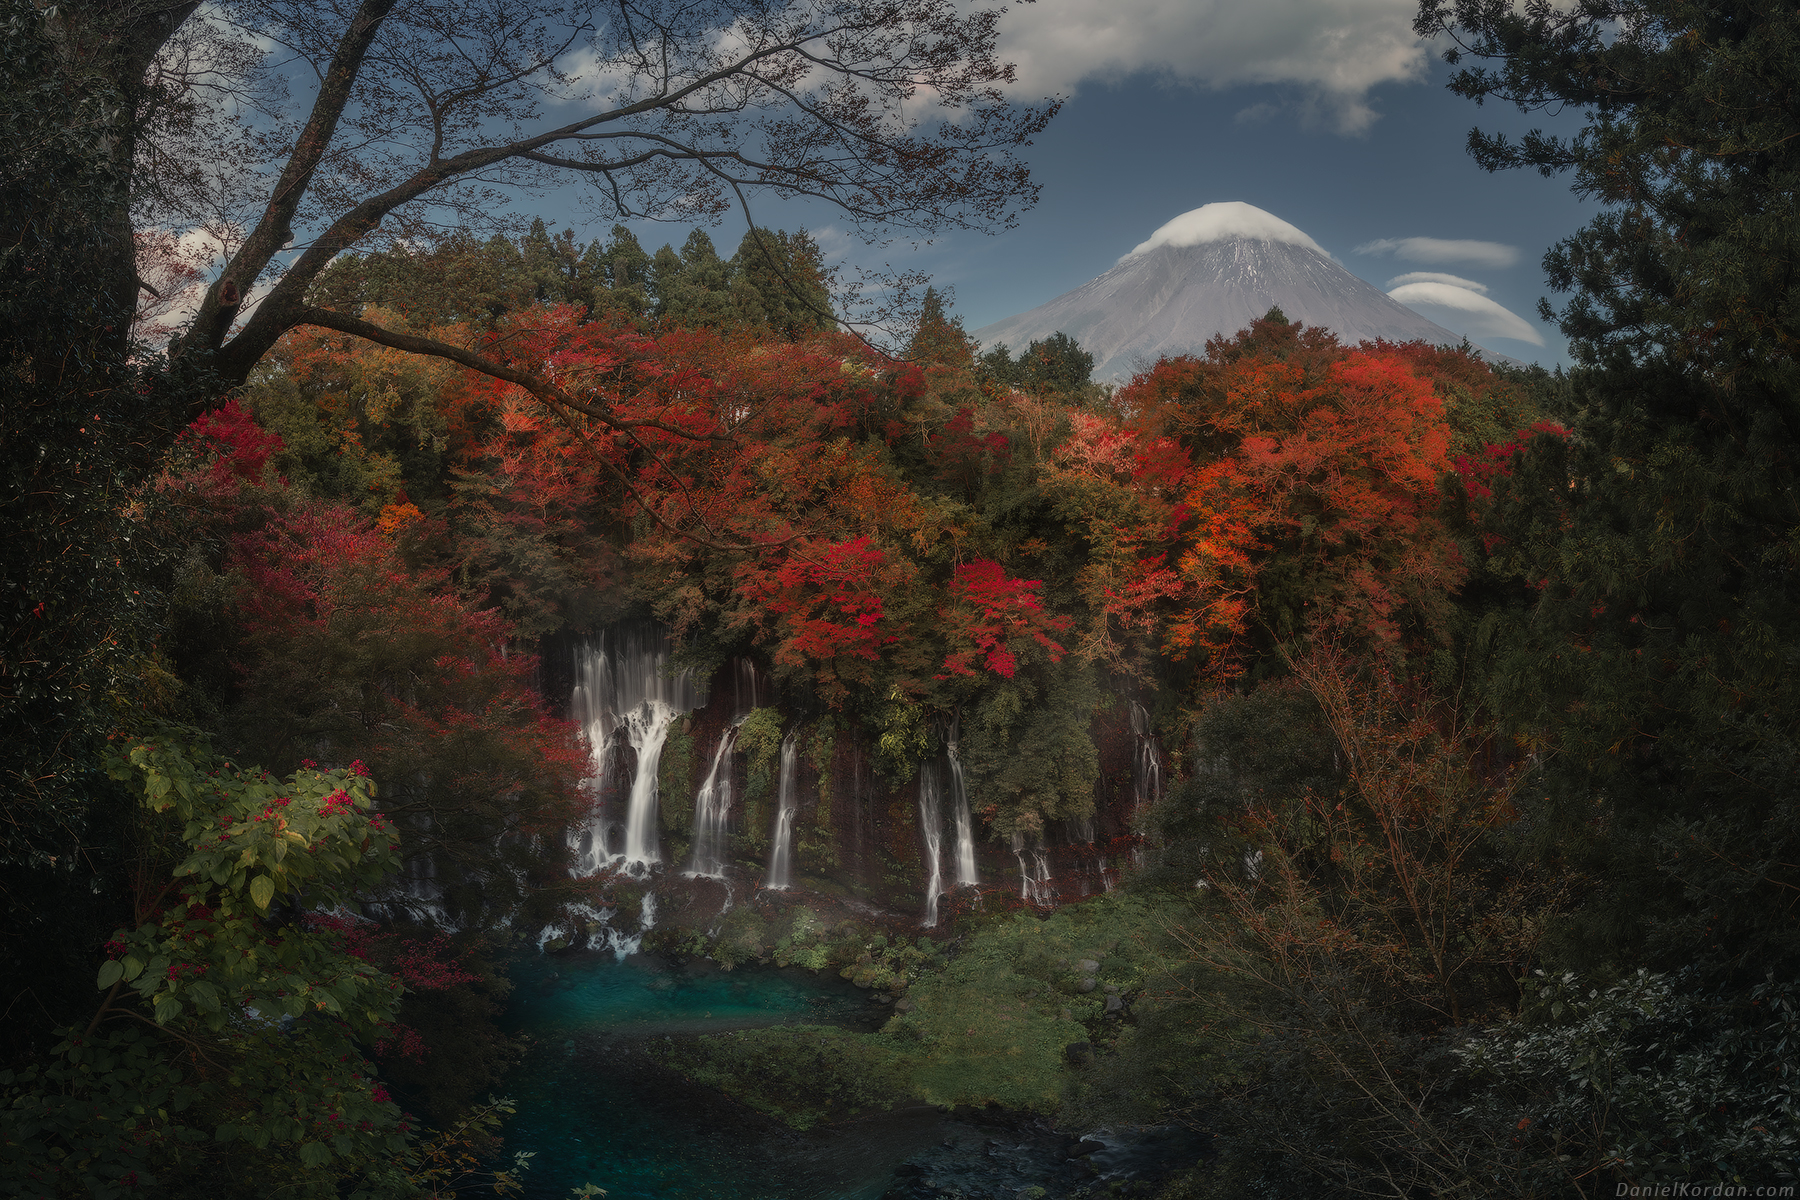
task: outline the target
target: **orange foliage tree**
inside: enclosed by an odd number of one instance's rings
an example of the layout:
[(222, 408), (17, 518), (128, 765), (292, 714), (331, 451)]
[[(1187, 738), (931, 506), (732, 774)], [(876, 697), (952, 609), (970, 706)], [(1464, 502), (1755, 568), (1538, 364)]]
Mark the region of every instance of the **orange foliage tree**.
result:
[(1175, 567), (1181, 584), (1169, 587), (1168, 645), (1177, 652), (1198, 654), (1212, 676), (1226, 679), (1242, 670), (1252, 653), (1304, 633), (1324, 615), (1346, 622), (1355, 636), (1389, 653), (1439, 638), (1447, 608), (1465, 573), (1460, 553), (1442, 517), (1441, 480), (1450, 469), (1451, 429), (1442, 399), (1402, 353), (1386, 347), (1341, 348), (1329, 334), (1264, 318), (1233, 339), (1213, 339), (1205, 357), (1165, 359), (1122, 390), (1119, 403), (1145, 438), (1172, 436), (1196, 459), (1182, 486), (1182, 541)]

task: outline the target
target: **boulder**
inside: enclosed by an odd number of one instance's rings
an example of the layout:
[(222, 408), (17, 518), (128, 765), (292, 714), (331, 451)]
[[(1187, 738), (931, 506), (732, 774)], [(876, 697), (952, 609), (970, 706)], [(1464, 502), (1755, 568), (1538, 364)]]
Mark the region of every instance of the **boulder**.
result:
[(1104, 1012), (1108, 1015), (1112, 1015), (1122, 1012), (1124, 1007), (1122, 999), (1117, 994), (1107, 996)]
[(1094, 1062), (1094, 1051), (1091, 1042), (1078, 1042), (1065, 1045), (1063, 1053), (1066, 1061), (1073, 1065), (1086, 1065)]
[(1082, 979), (1078, 986), (1080, 991), (1084, 993), (1092, 992), (1096, 988), (1097, 984), (1096, 980), (1091, 977)]
[(1100, 964), (1096, 961), (1091, 959), (1082, 959), (1076, 965), (1077, 969), (1084, 972), (1091, 973), (1096, 972), (1099, 968)]

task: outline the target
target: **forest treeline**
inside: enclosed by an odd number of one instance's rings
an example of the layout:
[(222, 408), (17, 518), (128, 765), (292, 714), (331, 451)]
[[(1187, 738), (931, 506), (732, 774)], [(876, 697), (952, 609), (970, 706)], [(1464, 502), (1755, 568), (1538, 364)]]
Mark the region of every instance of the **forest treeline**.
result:
[[(747, 954), (886, 975), (922, 1001), (879, 1035), (832, 1034), (837, 1074), (789, 1081), (810, 1122), (802, 1084), (1031, 1107), (1073, 1122), (1183, 1122), (1212, 1135), (1216, 1155), (1169, 1185), (1168, 1195), (1579, 1196), (1630, 1186), (1784, 1184), (1796, 1175), (1800, 848), (1794, 261), (1792, 106), (1797, 18), (1781, 5), (1598, 5), (1524, 12), (1430, 2), (1419, 32), (1453, 32), (1475, 56), (1451, 85), (1466, 97), (1568, 103), (1597, 114), (1576, 138), (1472, 139), (1483, 166), (1568, 170), (1604, 210), (1545, 259), (1577, 366), (1566, 375), (1490, 366), (1466, 348), (1339, 342), (1276, 313), (1110, 387), (1067, 337), (981, 353), (934, 290), (902, 342), (882, 349), (838, 326), (823, 258), (808, 235), (754, 229), (726, 260), (702, 231), (648, 256), (623, 225), (587, 243), (538, 221), (520, 235), (417, 237), (321, 267), (256, 365), (241, 371), (177, 338), (168, 357), (122, 340), (133, 314), (101, 287), (122, 230), (80, 215), (129, 205), (130, 178), (86, 125), (42, 88), (66, 66), (50, 17), (14, 4), (0, 140), (34, 156), (4, 177), (5, 479), (4, 950), (10, 973), (0, 1195), (248, 1194), (278, 1175), (296, 1195), (431, 1195), (517, 1172), (481, 1159), (504, 1109), (484, 1102), (518, 1052), (497, 1030), (507, 926), (542, 919), (569, 895), (563, 832), (583, 811), (583, 748), (535, 687), (533, 651), (543, 637), (654, 617), (699, 671), (750, 655), (833, 725), (860, 728), (888, 780), (905, 781), (953, 713), (981, 837), (1032, 836), (1093, 811), (1096, 714), (1139, 699), (1170, 752), (1174, 786), (1140, 820), (1146, 858), (1119, 893), (1049, 915), (968, 917), (954, 951), (843, 942), (799, 925)], [(687, 1046), (672, 1065), (767, 1108), (785, 1033)], [(349, 915), (425, 861), (473, 933)], [(1103, 945), (1118, 1009), (1088, 997), (1072, 961)], [(236, 308), (220, 283), (204, 311)]]

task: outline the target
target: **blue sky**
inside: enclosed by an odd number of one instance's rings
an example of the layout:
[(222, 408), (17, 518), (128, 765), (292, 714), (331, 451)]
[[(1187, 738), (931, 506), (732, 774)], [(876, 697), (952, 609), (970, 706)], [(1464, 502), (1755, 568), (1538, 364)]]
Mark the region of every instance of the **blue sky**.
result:
[[(824, 205), (753, 199), (753, 216), (765, 227), (810, 229), (833, 260), (850, 269), (888, 264), (925, 271), (955, 298), (953, 311), (970, 331), (1030, 309), (1099, 275), (1169, 220), (1209, 203), (1241, 200), (1302, 229), (1344, 266), (1440, 324), (1500, 353), (1550, 366), (1567, 363), (1565, 341), (1537, 317), (1544, 251), (1593, 215), (1561, 181), (1529, 173), (1485, 174), (1463, 149), (1471, 125), (1514, 133), (1558, 123), (1500, 106), (1480, 108), (1445, 89), (1450, 68), (1411, 31), (1417, 0), (1016, 0), (1000, 23), (1000, 54), (1019, 66), (1014, 94), (1024, 103), (1061, 95), (1066, 104), (1027, 155), (1043, 196), (1011, 231), (947, 236), (933, 245), (869, 247), (844, 235), (836, 212)], [(585, 205), (585, 186), (573, 181), (546, 193), (519, 196), (515, 211), (603, 238), (613, 222)], [(648, 250), (686, 239), (686, 226), (637, 221), (633, 227)], [(744, 219), (736, 214), (711, 231), (720, 252), (730, 255), (743, 235)]]
[[(1246, 201), (1300, 227), (1350, 270), (1380, 287), (1410, 272), (1434, 272), (1486, 289), (1486, 298), (1523, 319), (1544, 344), (1489, 334), (1500, 322), (1462, 309), (1413, 305), (1437, 322), (1501, 353), (1551, 366), (1568, 361), (1561, 335), (1537, 319), (1536, 303), (1547, 291), (1540, 263), (1546, 249), (1587, 221), (1593, 209), (1574, 198), (1565, 181), (1516, 172), (1489, 176), (1463, 150), (1470, 126), (1515, 131), (1556, 123), (1491, 104), (1481, 109), (1445, 90), (1448, 68), (1410, 32), (1414, 0), (1042, 0), (1010, 11), (1003, 20), (1002, 51), (1020, 66), (1019, 95), (1063, 94), (1068, 103), (1029, 153), (1043, 198), (1012, 230), (994, 235), (956, 235), (915, 251), (901, 244), (877, 251), (834, 235), (830, 212), (763, 200), (754, 211), (761, 225), (809, 228), (844, 261), (917, 265), (954, 290), (955, 312), (971, 330), (1041, 304), (1105, 271), (1166, 220), (1213, 201)], [(1491, 243), (1513, 250), (1510, 266), (1494, 251), (1469, 258), (1406, 239)], [(681, 240), (686, 231), (645, 224), (638, 231), (648, 247)], [(740, 219), (712, 231), (721, 251), (729, 254), (743, 231)], [(1383, 253), (1357, 250), (1382, 241), (1401, 244)]]

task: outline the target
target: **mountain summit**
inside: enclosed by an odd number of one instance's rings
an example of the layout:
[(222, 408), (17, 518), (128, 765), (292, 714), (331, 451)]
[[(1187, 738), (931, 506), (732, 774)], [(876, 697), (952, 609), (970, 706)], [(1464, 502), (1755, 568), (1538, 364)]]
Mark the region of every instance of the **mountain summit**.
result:
[(1291, 320), (1329, 328), (1348, 345), (1375, 338), (1459, 346), (1465, 338), (1426, 319), (1337, 264), (1304, 232), (1268, 212), (1238, 201), (1207, 204), (1168, 221), (1103, 275), (1032, 310), (973, 331), (973, 336), (986, 348), (1002, 342), (1017, 351), (1056, 332), (1065, 332), (1095, 357), (1095, 380), (1122, 378), (1160, 356), (1202, 352), (1208, 338), (1234, 333), (1276, 306)]

